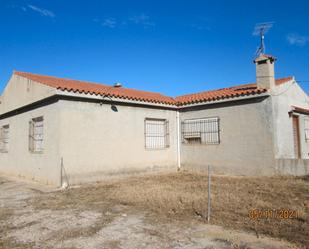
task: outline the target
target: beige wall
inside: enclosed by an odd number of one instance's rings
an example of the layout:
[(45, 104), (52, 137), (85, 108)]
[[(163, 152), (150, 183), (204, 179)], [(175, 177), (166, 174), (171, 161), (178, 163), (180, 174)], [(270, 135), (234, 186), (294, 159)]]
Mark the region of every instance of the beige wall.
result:
[[(69, 184), (90, 181), (100, 180), (109, 175), (116, 174), (123, 174), (131, 172), (137, 172), (154, 169), (165, 169), (170, 168), (176, 170), (177, 161), (176, 146), (176, 111), (119, 105), (117, 105), (117, 113), (111, 109), (111, 105), (85, 102), (71, 101), (60, 100), (60, 145), (61, 157), (63, 157), (64, 167), (69, 179)], [(166, 119), (169, 121), (170, 143), (170, 147), (165, 149), (153, 150), (145, 149), (144, 124), (145, 118), (153, 118)]]
[(10, 79), (0, 98), (0, 114), (7, 112), (26, 105), (53, 95), (57, 92), (55, 89), (39, 83), (33, 81), (17, 75), (13, 74)]
[(265, 175), (274, 173), (274, 150), (272, 129), (273, 130), (271, 117), (272, 113), (270, 98), (267, 98), (262, 101), (257, 103), (238, 104), (232, 105), (228, 104), (214, 108), (207, 107), (201, 110), (192, 110), (180, 113), (180, 117), (182, 121), (187, 119), (213, 117), (216, 116), (220, 118), (220, 144), (216, 145), (204, 145), (182, 144), (181, 151), (181, 163), (184, 168), (197, 169), (206, 169), (207, 165), (211, 165), (213, 170), (217, 173), (240, 175)]
[[(274, 134), (275, 140), (275, 155), (277, 159), (295, 159), (294, 144), (293, 132), (292, 119), (287, 113), (292, 110), (292, 106), (296, 106), (301, 107), (305, 109), (309, 109), (309, 99), (307, 94), (301, 89), (297, 83), (293, 79), (293, 81), (276, 87), (271, 93), (273, 102), (274, 114), (273, 119), (274, 117), (275, 130)], [(302, 159), (309, 159), (309, 143), (306, 143), (305, 139), (304, 128), (304, 120), (306, 116), (309, 117), (308, 115), (304, 115), (300, 114), (299, 117), (301, 144), (301, 155)]]
[[(9, 124), (9, 149), (8, 153), (0, 153), (0, 172), (5, 174), (19, 176), (49, 184), (56, 185), (60, 185), (60, 169), (59, 144), (59, 106), (58, 103), (39, 108), (14, 116), (0, 120), (0, 127)], [(29, 151), (29, 121), (33, 118), (44, 116), (44, 153), (33, 153)]]
[[(49, 184), (60, 185), (60, 169), (59, 144), (59, 118), (58, 103), (52, 105), (44, 106), (31, 110), (26, 111), (17, 115), (0, 120), (0, 127), (9, 124), (9, 149), (8, 153), (0, 153), (0, 172), (7, 174), (15, 175), (24, 177)], [(0, 115), (27, 105), (55, 94), (57, 90), (44, 85), (13, 74), (10, 79), (0, 98)], [(44, 153), (33, 153), (29, 152), (29, 122), (31, 119), (40, 116), (44, 117)]]
[[(62, 173), (62, 183), (68, 179), (70, 184), (101, 180), (108, 176), (153, 170), (164, 170), (169, 169), (176, 170), (177, 165), (176, 122), (176, 111), (117, 105), (118, 112), (114, 112), (109, 104), (103, 104), (61, 100), (53, 104), (28, 111), (12, 117), (0, 120), (0, 126), (9, 124), (9, 153), (0, 153), (0, 172), (10, 175), (16, 175), (48, 184), (60, 186), (61, 182), (60, 178)], [(144, 125), (145, 118), (167, 119), (169, 123), (170, 145), (167, 149), (151, 150), (145, 148)], [(31, 153), (28, 148), (29, 124), (30, 119), (40, 116), (44, 116), (44, 153)], [(63, 170), (61, 170), (61, 158), (63, 158)]]

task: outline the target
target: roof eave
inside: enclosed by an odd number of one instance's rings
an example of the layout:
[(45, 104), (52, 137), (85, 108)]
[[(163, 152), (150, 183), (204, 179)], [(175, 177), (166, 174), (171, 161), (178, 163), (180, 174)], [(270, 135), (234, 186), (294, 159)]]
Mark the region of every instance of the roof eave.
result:
[(207, 101), (203, 101), (196, 103), (183, 104), (178, 106), (180, 110), (181, 109), (184, 108), (200, 106), (213, 104), (220, 103), (231, 102), (241, 100), (256, 98), (261, 97), (267, 97), (271, 95), (267, 92), (263, 92), (265, 93), (254, 94), (243, 96), (234, 97), (226, 98), (218, 100)]
[(153, 102), (149, 101), (135, 100), (131, 100), (127, 98), (123, 97), (112, 97), (107, 95), (101, 94), (81, 93), (79, 92), (65, 91), (58, 89), (57, 88), (56, 93), (57, 95), (73, 97), (77, 97), (81, 98), (98, 100), (114, 102), (119, 102), (131, 104), (136, 104), (143, 105), (160, 107), (177, 109), (178, 108), (176, 104), (170, 103), (162, 103), (164, 102), (159, 103), (154, 101)]
[(304, 114), (308, 115), (309, 113), (309, 109), (308, 109), (301, 107), (296, 106), (292, 106), (291, 105), (292, 109), (290, 112), (298, 113), (303, 114)]
[(56, 94), (58, 95), (74, 97), (78, 97), (87, 99), (91, 99), (114, 102), (119, 102), (131, 104), (136, 104), (150, 106), (162, 107), (166, 108), (179, 109), (190, 107), (206, 105), (220, 103), (231, 102), (241, 100), (256, 98), (261, 97), (269, 96), (271, 95), (267, 92), (257, 94), (253, 94), (244, 96), (232, 97), (227, 98), (218, 100), (206, 101), (202, 101), (197, 103), (181, 104), (176, 105), (176, 102), (175, 104), (169, 103), (159, 103), (144, 101), (134, 100), (130, 100), (125, 98), (113, 97), (105, 96), (101, 94), (91, 94), (81, 93), (69, 91), (65, 91), (57, 89)]

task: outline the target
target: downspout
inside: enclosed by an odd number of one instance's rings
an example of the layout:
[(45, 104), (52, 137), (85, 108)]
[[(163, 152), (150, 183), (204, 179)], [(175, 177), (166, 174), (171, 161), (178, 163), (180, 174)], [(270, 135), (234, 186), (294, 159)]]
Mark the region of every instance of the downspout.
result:
[(63, 169), (62, 171), (63, 167), (63, 157), (61, 157), (60, 168), (60, 189), (62, 187), (63, 183)]
[(177, 131), (177, 168), (179, 172), (181, 166), (180, 157), (180, 122), (179, 111), (177, 111), (176, 114)]

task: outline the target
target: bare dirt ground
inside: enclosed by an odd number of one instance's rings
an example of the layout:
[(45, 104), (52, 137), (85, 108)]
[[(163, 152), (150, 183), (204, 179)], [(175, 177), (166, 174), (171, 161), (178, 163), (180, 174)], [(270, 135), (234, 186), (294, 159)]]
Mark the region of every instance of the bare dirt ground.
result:
[[(309, 245), (308, 234), (308, 200), (309, 182), (307, 177), (271, 177), (267, 178), (249, 177), (232, 177), (216, 176), (212, 178), (212, 208), (211, 224), (205, 223), (205, 213), (207, 205), (207, 175), (181, 172), (170, 174), (157, 174), (110, 181), (73, 188), (64, 191), (50, 191), (42, 186), (35, 185), (19, 181), (12, 181), (0, 176), (0, 248), (45, 248), (143, 248), (232, 249), (237, 248), (250, 249), (305, 248)], [(277, 209), (281, 208), (296, 210), (300, 213), (297, 218), (286, 219), (272, 218), (250, 219), (248, 215), (249, 211), (255, 209)]]

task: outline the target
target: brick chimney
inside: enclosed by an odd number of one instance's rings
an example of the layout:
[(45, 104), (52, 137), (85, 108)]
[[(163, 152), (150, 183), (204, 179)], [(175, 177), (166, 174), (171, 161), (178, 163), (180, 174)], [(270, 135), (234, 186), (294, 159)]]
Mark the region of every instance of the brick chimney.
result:
[(256, 78), (257, 86), (261, 88), (272, 89), (275, 87), (274, 65), (274, 63), (276, 60), (276, 58), (270, 55), (261, 54), (261, 55), (254, 60), (254, 62), (256, 65)]

